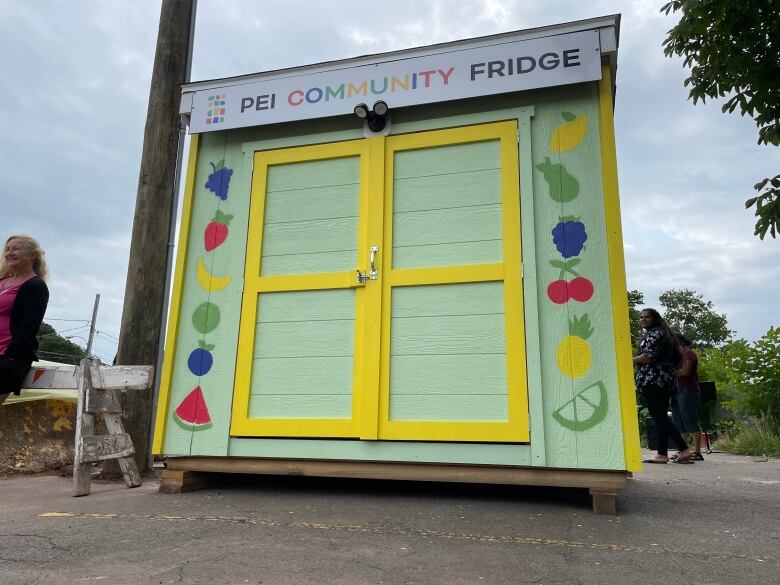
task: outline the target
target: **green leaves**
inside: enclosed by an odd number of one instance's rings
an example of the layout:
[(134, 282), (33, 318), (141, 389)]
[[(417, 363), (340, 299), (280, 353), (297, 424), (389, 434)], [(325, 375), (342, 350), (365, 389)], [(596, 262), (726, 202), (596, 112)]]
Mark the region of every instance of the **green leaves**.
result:
[(231, 214), (226, 214), (218, 209), (215, 214), (212, 220), (222, 224), (229, 225), (234, 216)]
[(569, 321), (569, 333), (570, 335), (579, 337), (586, 340), (591, 336), (594, 330), (589, 319), (588, 314), (585, 314), (580, 317), (574, 316)]
[(632, 348), (636, 349), (643, 330), (639, 323), (640, 309), (637, 307), (641, 307), (645, 302), (643, 293), (637, 290), (630, 290), (628, 293), (628, 304), (629, 322)]
[(707, 348), (718, 347), (731, 340), (732, 332), (728, 327), (726, 314), (717, 314), (713, 302), (704, 299), (702, 295), (690, 289), (672, 289), (662, 293), (658, 298), (663, 309), (663, 316), (673, 330), (682, 332), (692, 343), (696, 348)]
[(57, 333), (53, 327), (46, 323), (42, 323), (36, 336), (39, 343), (39, 348), (38, 353), (42, 359), (57, 362), (78, 365), (81, 359), (86, 356), (83, 348)]
[(706, 350), (700, 354), (700, 379), (712, 379), (719, 385), (719, 391), (725, 388), (732, 399), (726, 405), (747, 415), (759, 417), (767, 414), (779, 422), (780, 418), (780, 328), (771, 327), (762, 337), (753, 343), (738, 339), (718, 349)]
[[(685, 67), (690, 69), (690, 75), (685, 81), (685, 86), (690, 88), (689, 97), (695, 104), (708, 98), (728, 98), (721, 110), (725, 113), (732, 113), (738, 110), (742, 116), (750, 116), (755, 122), (758, 129), (758, 144), (780, 146), (780, 58), (780, 7), (777, 0), (744, 0), (737, 2), (730, 0), (672, 0), (661, 7), (661, 13), (680, 12), (680, 22), (669, 30), (662, 46), (666, 57), (681, 56)], [(754, 234), (763, 239), (768, 232), (774, 239), (780, 227), (780, 185), (774, 185), (768, 191), (746, 201), (747, 209), (756, 204), (756, 222)]]
[(573, 258), (567, 261), (555, 260), (550, 260), (549, 263), (554, 267), (560, 269), (559, 279), (563, 279), (568, 272), (576, 277), (581, 275), (572, 268), (577, 265), (582, 261), (578, 258)]
[(778, 232), (780, 232), (780, 174), (772, 178), (765, 178), (754, 186), (755, 190), (761, 192), (768, 184), (771, 186), (762, 193), (745, 201), (745, 208), (748, 209), (755, 205), (755, 215), (757, 218), (754, 234), (763, 240), (768, 230), (772, 238), (776, 238)]
[(202, 339), (198, 341), (198, 346), (202, 349), (206, 350), (207, 351), (212, 351), (214, 350), (216, 346), (212, 344), (207, 344), (204, 339), (203, 341)]

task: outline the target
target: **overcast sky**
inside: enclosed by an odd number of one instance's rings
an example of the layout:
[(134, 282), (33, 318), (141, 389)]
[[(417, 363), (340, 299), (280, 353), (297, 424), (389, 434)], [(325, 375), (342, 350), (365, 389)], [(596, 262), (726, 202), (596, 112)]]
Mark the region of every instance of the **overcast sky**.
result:
[[(742, 206), (758, 179), (777, 173), (780, 160), (778, 149), (757, 146), (753, 120), (720, 113), (720, 103), (693, 106), (687, 99), (681, 61), (663, 57), (661, 43), (678, 18), (658, 13), (663, 1), (607, 1), (397, 0), (385, 3), (303, 0), (199, 0), (192, 80), (216, 78), (358, 56), (617, 13), (622, 14), (615, 117), (628, 287), (644, 292), (649, 306), (657, 303), (657, 294), (671, 288), (692, 288), (713, 302), (739, 336), (753, 340), (780, 323), (778, 241), (752, 237), (754, 219)], [(95, 293), (101, 294), (96, 353), (107, 361), (113, 359), (119, 330), (144, 124), (160, 8), (160, 1), (92, 0), (0, 0), (0, 83), (5, 105), (0, 116), (0, 237), (23, 231), (41, 240), (51, 268), (51, 299), (46, 320), (84, 346)]]

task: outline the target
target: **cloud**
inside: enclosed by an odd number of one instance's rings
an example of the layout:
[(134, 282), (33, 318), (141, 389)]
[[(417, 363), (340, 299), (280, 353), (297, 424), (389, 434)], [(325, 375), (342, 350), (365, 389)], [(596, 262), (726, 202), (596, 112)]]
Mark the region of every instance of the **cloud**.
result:
[[(752, 238), (753, 217), (741, 207), (757, 180), (776, 171), (777, 150), (755, 146), (756, 130), (751, 120), (721, 114), (719, 103), (692, 105), (682, 84), (687, 74), (679, 59), (664, 58), (660, 43), (677, 18), (661, 15), (657, 1), (600, 1), (585, 3), (568, 0), (517, 2), (497, 0), (398, 0), (379, 9), (375, 4), (295, 0), (275, 1), (233, 0), (229, 2), (199, 2), (192, 78), (205, 79), (252, 73), (558, 23), (622, 12), (615, 117), (629, 287), (643, 290), (649, 298), (667, 288), (687, 286), (701, 292), (729, 316), (731, 326), (752, 339), (779, 321), (776, 295), (778, 242)], [(143, 135), (160, 8), (160, 2), (129, 3), (122, 0), (90, 0), (79, 5), (44, 0), (0, 3), (0, 49), (5, 56), (0, 90), (13, 101), (4, 114), (0, 158), (1, 234), (23, 231), (38, 237), (47, 251), (52, 271), (51, 318), (89, 319), (95, 294), (102, 293), (98, 325), (108, 335), (118, 335)], [(99, 337), (100, 351), (108, 355), (115, 350), (109, 337)]]

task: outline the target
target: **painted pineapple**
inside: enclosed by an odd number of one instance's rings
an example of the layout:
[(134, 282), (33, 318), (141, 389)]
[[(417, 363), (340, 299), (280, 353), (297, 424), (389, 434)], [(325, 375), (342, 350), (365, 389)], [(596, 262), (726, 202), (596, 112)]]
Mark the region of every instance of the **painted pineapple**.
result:
[(569, 320), (569, 335), (560, 342), (556, 354), (556, 360), (559, 368), (564, 375), (572, 379), (578, 378), (586, 374), (590, 367), (592, 359), (590, 347), (586, 340), (592, 335), (593, 331), (588, 315), (584, 314), (581, 318), (576, 316)]

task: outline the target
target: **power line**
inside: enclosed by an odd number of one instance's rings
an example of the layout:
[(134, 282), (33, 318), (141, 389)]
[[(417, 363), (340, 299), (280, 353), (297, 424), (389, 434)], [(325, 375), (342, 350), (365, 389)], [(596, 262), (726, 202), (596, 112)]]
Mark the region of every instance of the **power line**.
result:
[(113, 358), (109, 359), (102, 355), (95, 352), (92, 352), (94, 356), (99, 358), (104, 364), (113, 364)]
[(54, 333), (44, 334), (47, 335), (61, 335), (61, 334), (85, 329), (88, 325), (83, 325), (81, 326), (75, 327), (59, 331), (55, 330)]
[(112, 339), (117, 342), (119, 341), (118, 338), (114, 336), (103, 331), (101, 331), (96, 329), (96, 333), (101, 334)]
[(44, 321), (53, 321), (74, 322), (82, 322), (88, 324), (90, 323), (90, 320), (86, 319), (63, 319), (46, 317), (45, 316)]
[(39, 354), (43, 356), (56, 357), (68, 358), (73, 359), (80, 359), (82, 356), (71, 354), (66, 354), (55, 352), (42, 351), (38, 351)]
[(102, 336), (98, 334), (99, 339), (103, 342), (110, 343), (114, 346), (118, 346), (118, 342), (112, 339)]
[(70, 333), (77, 331), (82, 331), (87, 327), (82, 326), (80, 327), (72, 328), (60, 331), (55, 330), (49, 333), (45, 333), (41, 334), (41, 338), (46, 337), (56, 336), (65, 337), (61, 334)]

